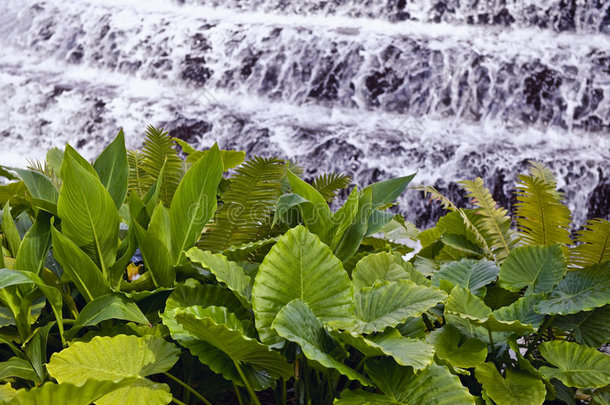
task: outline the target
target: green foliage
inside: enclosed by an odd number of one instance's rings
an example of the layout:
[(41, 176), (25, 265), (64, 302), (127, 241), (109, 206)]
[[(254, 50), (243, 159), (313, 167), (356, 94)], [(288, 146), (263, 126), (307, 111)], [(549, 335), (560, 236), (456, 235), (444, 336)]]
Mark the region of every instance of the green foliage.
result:
[[(122, 131), (91, 165), (70, 146), (50, 150), (45, 161), (28, 170), (0, 168), (0, 174), (10, 182), (0, 187), (0, 247), (0, 403), (31, 404), (219, 404), (475, 404), (608, 403), (609, 356), (599, 349), (610, 341), (610, 221), (593, 219), (570, 240), (570, 216), (551, 170), (536, 161), (517, 186), (516, 230), (506, 210), (498, 206), (481, 179), (460, 183), (473, 203), (472, 208), (458, 207), (432, 187), (419, 187), (449, 210), (433, 228), (420, 232), (400, 215), (387, 211), (414, 177), (406, 176), (352, 189), (343, 204), (335, 212), (335, 196), (350, 183), (347, 175), (325, 174), (308, 183), (301, 178), (301, 168), (277, 158), (245, 158), (245, 153), (212, 147), (201, 151), (150, 126), (142, 151), (126, 151)], [(134, 264), (137, 248), (142, 255), (143, 265)], [(418, 240), (423, 247), (406, 257)], [(174, 145), (179, 144), (184, 155), (178, 155)]]
[(556, 185), (554, 180), (550, 180), (546, 177), (537, 177), (536, 169), (532, 169), (532, 175), (520, 175), (518, 184), (516, 218), (522, 240), (529, 245), (549, 245), (558, 244), (567, 245), (571, 244), (569, 227), (571, 222), (571, 214), (568, 208), (561, 202), (560, 197), (556, 191)]
[(135, 164), (132, 170), (133, 176), (130, 176), (135, 187), (131, 190), (148, 190), (158, 177), (163, 168), (163, 180), (160, 186), (160, 198), (165, 206), (169, 206), (181, 180), (184, 173), (183, 163), (174, 147), (175, 145), (171, 137), (162, 129), (148, 126), (146, 130), (146, 138), (142, 147), (141, 159), (137, 154), (131, 154)]
[(238, 245), (254, 241), (263, 234), (263, 225), (269, 218), (280, 194), (281, 180), (285, 174), (285, 164), (279, 159), (256, 157), (247, 161), (237, 169), (235, 174), (229, 178), (229, 187), (221, 196), (221, 205), (203, 238), (199, 246), (204, 250), (223, 251), (231, 246)]

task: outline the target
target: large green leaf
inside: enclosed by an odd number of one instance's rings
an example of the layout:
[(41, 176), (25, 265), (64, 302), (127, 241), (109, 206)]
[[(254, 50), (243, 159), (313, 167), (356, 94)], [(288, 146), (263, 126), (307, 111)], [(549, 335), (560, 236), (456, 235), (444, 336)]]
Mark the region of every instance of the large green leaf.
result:
[(328, 205), (324, 197), (312, 186), (301, 179), (295, 174), (288, 170), (286, 174), (291, 186), (293, 192), (308, 201), (299, 205), (299, 206), (304, 223), (311, 232), (317, 235), (324, 241), (326, 241), (326, 235), (331, 225), (332, 214)]
[(433, 362), (434, 354), (434, 347), (422, 340), (404, 337), (396, 330), (391, 330), (387, 332), (373, 336), (365, 337), (359, 334), (346, 331), (338, 331), (332, 330), (331, 335), (354, 347), (367, 357), (384, 356), (391, 356), (399, 364), (403, 366), (411, 366), (416, 370), (420, 370), (425, 368)]
[(150, 230), (146, 230), (132, 217), (132, 222), (146, 268), (151, 274), (155, 286), (160, 287), (173, 287), (175, 279), (175, 269), (172, 263), (171, 255), (163, 241), (157, 238)]
[(561, 248), (558, 244), (553, 246), (526, 246), (514, 249), (507, 257), (503, 263), (499, 273), (500, 285), (505, 288), (511, 291), (518, 291), (527, 286), (527, 293), (541, 293), (550, 292), (556, 284), (560, 281), (567, 271), (567, 267), (565, 257)]
[(458, 261), (452, 262), (442, 266), (439, 271), (434, 274), (432, 278), (432, 285), (438, 286), (441, 280), (446, 280), (450, 282), (454, 285), (458, 285), (467, 288), (475, 295), (481, 297), (485, 294), (485, 286), (496, 280), (499, 270), (493, 262), (485, 260), (462, 259)]
[(369, 219), (373, 210), (372, 195), (372, 190), (369, 188), (365, 188), (361, 193), (358, 199), (358, 210), (353, 221), (345, 231), (343, 235), (333, 251), (337, 258), (344, 262), (351, 258), (358, 250), (364, 237), (367, 232)]
[(223, 167), (221, 155), (216, 143), (210, 150), (189, 169), (182, 179), (172, 199), (170, 209), (172, 244), (171, 252), (174, 264), (178, 264), (184, 251), (190, 249), (198, 240), (204, 227), (216, 210), (217, 206), (216, 191), (222, 177)]
[(124, 202), (127, 192), (129, 168), (128, 163), (123, 130), (121, 129), (115, 139), (106, 147), (95, 161), (93, 166), (99, 176), (101, 183), (105, 186), (118, 209)]
[(40, 276), (46, 260), (51, 238), (50, 214), (43, 211), (39, 211), (34, 224), (25, 235), (21, 243), (17, 253), (14, 268), (17, 269), (30, 271)]
[(36, 382), (41, 382), (36, 372), (33, 368), (29, 361), (21, 358), (16, 357), (12, 357), (6, 361), (0, 363), (0, 380), (5, 380), (13, 377), (17, 377), (23, 379)]
[(371, 189), (372, 198), (371, 201), (374, 208), (378, 208), (384, 205), (393, 203), (400, 194), (402, 194), (408, 185), (416, 175), (416, 173), (408, 176), (395, 178), (371, 184), (364, 189)]
[(267, 344), (278, 343), (282, 341), (271, 328), (271, 324), (282, 307), (294, 299), (301, 299), (309, 306), (315, 315), (323, 321), (327, 321), (351, 318), (354, 313), (353, 290), (352, 284), (341, 263), (319, 239), (301, 225), (290, 230), (280, 238), (265, 258), (258, 271), (252, 291), (252, 303), (255, 314), (256, 325), (262, 341)]
[(61, 405), (89, 405), (94, 402), (100, 404), (99, 400), (106, 395), (131, 383), (131, 380), (106, 381), (100, 381), (93, 379), (89, 379), (82, 384), (76, 385), (68, 383), (59, 384), (48, 382), (42, 385), (29, 390), (23, 389), (17, 390), (9, 401), (4, 402), (0, 401), (0, 403), (9, 403), (13, 405), (40, 405), (44, 404)]
[(373, 381), (384, 394), (376, 394), (360, 391), (344, 391), (339, 399), (333, 403), (341, 405), (372, 404), (397, 405), (401, 404), (408, 405), (452, 405), (457, 404), (464, 405), (475, 405), (474, 398), (462, 384), (457, 376), (451, 374), (447, 368), (434, 364), (416, 374), (411, 367), (401, 367), (390, 358), (386, 357), (378, 360), (370, 360), (365, 363), (365, 369)]
[(396, 261), (391, 253), (385, 252), (371, 254), (366, 256), (357, 263), (352, 273), (352, 278), (356, 291), (364, 287), (370, 287), (374, 285), (376, 281), (394, 281), (406, 279), (410, 279), (409, 275)]
[(90, 257), (85, 254), (74, 242), (62, 234), (52, 226), (53, 251), (53, 255), (57, 261), (61, 264), (64, 271), (67, 274), (86, 301), (90, 302), (94, 299), (110, 292), (110, 286), (97, 266)]
[(192, 306), (199, 306), (203, 307), (214, 306), (225, 307), (229, 312), (233, 313), (240, 319), (250, 319), (250, 313), (230, 290), (220, 285), (202, 284), (193, 279), (189, 279), (184, 283), (178, 284), (166, 301), (165, 312), (178, 308)]
[(62, 221), (62, 233), (88, 254), (101, 269), (104, 276), (115, 261), (118, 245), (119, 214), (109, 193), (95, 176), (90, 173), (74, 160), (70, 155), (66, 154), (62, 164), (63, 180), (58, 201), (58, 214)]
[[(292, 373), (292, 366), (277, 352), (272, 350), (267, 346), (259, 342), (254, 338), (247, 336), (241, 322), (231, 313), (222, 307), (211, 306), (206, 308), (198, 306), (191, 306), (175, 312), (176, 319), (186, 332), (207, 343), (224, 353), (226, 358), (222, 359), (216, 358), (208, 364), (213, 371), (221, 371), (225, 364), (220, 367), (214, 367), (219, 360), (224, 363), (231, 362), (248, 364), (256, 368), (264, 370), (273, 378), (289, 378)], [(200, 356), (201, 361), (205, 359)]]
[(525, 372), (506, 369), (506, 376), (502, 377), (493, 363), (485, 363), (476, 366), (475, 371), (476, 378), (482, 385), (488, 396), (498, 405), (542, 405), (545, 399), (546, 389), (543, 381)]
[(453, 322), (453, 317), (457, 317), (466, 320), (474, 326), (483, 326), (490, 331), (495, 331), (508, 332), (520, 334), (533, 332), (534, 328), (531, 325), (522, 323), (519, 319), (510, 319), (513, 311), (509, 311), (507, 314), (502, 313), (498, 316), (486, 305), (482, 299), (472, 294), (468, 289), (457, 286), (453, 288), (445, 305), (445, 315), (448, 322), (454, 326), (460, 328), (460, 323)]
[(63, 328), (62, 305), (62, 296), (59, 290), (46, 284), (38, 276), (33, 273), (26, 271), (4, 269), (0, 269), (0, 290), (4, 289), (10, 286), (19, 285), (27, 285), (32, 284), (41, 290), (47, 299), (57, 320), (58, 326), (62, 340), (63, 342)]
[(380, 282), (371, 287), (363, 288), (355, 294), (355, 318), (346, 322), (340, 321), (330, 323), (336, 328), (341, 328), (357, 333), (369, 333), (382, 331), (389, 327), (394, 327), (412, 317), (416, 317), (444, 300), (447, 296), (445, 292), (436, 288), (432, 288), (418, 285), (409, 280), (400, 280), (395, 282)]
[(501, 307), (493, 312), (493, 316), (499, 321), (509, 322), (518, 321), (522, 324), (527, 325), (532, 325), (533, 329), (538, 329), (544, 321), (544, 315), (539, 314), (534, 311), (535, 305), (543, 299), (545, 295), (541, 293), (542, 294), (532, 294), (521, 297), (514, 302), (507, 306)]
[(14, 221), (12, 217), (9, 202), (7, 202), (4, 207), (2, 214), (2, 231), (6, 240), (8, 248), (9, 248), (11, 253), (15, 258), (19, 249), (21, 242), (21, 238), (18, 231)]
[(166, 404), (172, 399), (168, 387), (164, 384), (156, 384), (144, 378), (149, 375), (161, 373), (170, 369), (178, 359), (179, 351), (175, 346), (158, 337), (149, 336), (143, 337), (118, 335), (113, 337), (95, 337), (88, 343), (78, 342), (74, 343), (70, 347), (52, 355), (47, 367), (48, 373), (61, 384), (65, 382), (79, 385), (85, 383), (89, 379), (95, 379), (103, 381), (115, 381), (119, 379), (136, 378), (136, 382), (107, 395), (95, 403), (99, 405), (108, 405), (122, 403), (149, 405)]
[(454, 367), (465, 368), (471, 368), (485, 361), (487, 354), (487, 344), (477, 339), (472, 338), (468, 338), (462, 335), (459, 330), (450, 325), (446, 324), (441, 328), (434, 331), (429, 334), (428, 339), (434, 346), (436, 350), (436, 355), (441, 359), (446, 361)]
[(75, 320), (72, 329), (68, 332), (73, 336), (76, 331), (83, 327), (95, 325), (103, 321), (111, 319), (119, 319), (144, 324), (149, 324), (149, 321), (136, 304), (120, 294), (113, 293), (101, 296), (88, 303), (80, 312)]
[(226, 284), (229, 289), (233, 291), (245, 307), (250, 307), (250, 303), (252, 299), (252, 281), (250, 277), (246, 275), (244, 270), (237, 263), (230, 261), (222, 254), (213, 254), (208, 251), (203, 251), (197, 248), (192, 248), (185, 254), (189, 259), (202, 265), (213, 273), (218, 281)]
[(354, 187), (342, 207), (338, 209), (332, 217), (332, 226), (329, 231), (328, 238), (329, 246), (333, 251), (338, 245), (346, 231), (354, 221), (358, 212), (359, 199), (358, 196), (358, 188)]
[(610, 384), (610, 356), (600, 352), (593, 348), (566, 341), (553, 341), (542, 343), (539, 347), (540, 353), (546, 360), (558, 368), (552, 368), (544, 366), (539, 369), (545, 377), (549, 379), (556, 378), (568, 386), (582, 388), (600, 388)]
[(16, 168), (15, 170), (23, 181), (32, 197), (34, 205), (44, 210), (57, 215), (57, 202), (59, 194), (57, 189), (50, 179), (41, 173), (36, 171)]
[(273, 322), (272, 327), (280, 336), (288, 340), (299, 344), (304, 355), (309, 359), (317, 362), (325, 367), (335, 369), (351, 380), (359, 381), (362, 385), (370, 385), (370, 382), (363, 376), (334, 357), (331, 353), (337, 349), (336, 344), (323, 327), (322, 321), (317, 318), (306, 302), (299, 299), (295, 299), (282, 308)]
[(567, 315), (577, 313), (581, 311), (589, 311), (610, 303), (610, 261), (603, 264), (592, 266), (583, 270), (570, 271), (551, 293), (548, 295), (546, 300), (542, 301), (535, 306), (536, 311), (543, 314), (556, 314)]
[(588, 312), (581, 312), (570, 315), (557, 317), (553, 325), (563, 330), (571, 333), (577, 343), (597, 348), (610, 340), (610, 304)]

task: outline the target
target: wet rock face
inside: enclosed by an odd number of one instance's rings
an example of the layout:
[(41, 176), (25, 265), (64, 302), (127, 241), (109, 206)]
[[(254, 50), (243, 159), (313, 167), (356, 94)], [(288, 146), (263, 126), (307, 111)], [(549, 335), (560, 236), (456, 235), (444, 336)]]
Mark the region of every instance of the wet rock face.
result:
[(610, 220), (610, 177), (607, 171), (605, 172), (600, 169), (599, 172), (600, 180), (598, 184), (589, 196), (587, 207), (587, 219), (597, 218), (601, 218)]

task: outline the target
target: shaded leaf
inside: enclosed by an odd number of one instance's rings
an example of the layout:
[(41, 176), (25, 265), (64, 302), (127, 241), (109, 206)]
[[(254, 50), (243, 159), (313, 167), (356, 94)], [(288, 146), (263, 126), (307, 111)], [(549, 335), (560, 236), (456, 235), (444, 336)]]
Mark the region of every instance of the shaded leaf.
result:
[(552, 341), (550, 342), (544, 342), (539, 345), (540, 354), (550, 363), (558, 368), (552, 368), (544, 366), (540, 367), (540, 371), (547, 379), (557, 378), (568, 386), (582, 388), (600, 388), (610, 384), (610, 356), (600, 352), (595, 349), (575, 343), (563, 341)]
[(476, 366), (475, 371), (476, 378), (483, 386), (487, 394), (493, 401), (499, 405), (542, 405), (545, 399), (546, 391), (544, 383), (539, 379), (525, 372), (515, 371), (511, 369), (506, 369), (506, 376), (502, 377), (493, 363), (485, 363)]
[(499, 274), (500, 284), (502, 287), (511, 291), (518, 291), (527, 286), (527, 293), (541, 293), (550, 292), (553, 288), (563, 277), (567, 271), (567, 267), (564, 255), (559, 245), (553, 246), (527, 246), (514, 249), (505, 260), (501, 267)]

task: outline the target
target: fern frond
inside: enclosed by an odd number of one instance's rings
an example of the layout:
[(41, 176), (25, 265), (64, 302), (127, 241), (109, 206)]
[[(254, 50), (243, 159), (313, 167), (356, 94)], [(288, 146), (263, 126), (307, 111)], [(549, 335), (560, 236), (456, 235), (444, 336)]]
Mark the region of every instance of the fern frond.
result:
[(571, 212), (561, 201), (558, 197), (552, 182), (546, 181), (532, 175), (520, 175), (517, 188), (516, 220), (522, 240), (528, 245), (549, 245), (558, 244), (567, 245), (571, 244), (569, 226), (571, 222)]
[(164, 204), (169, 207), (172, 198), (184, 174), (184, 165), (178, 154), (173, 141), (166, 131), (148, 125), (146, 132), (146, 139), (142, 148), (143, 158), (142, 163), (142, 167), (148, 176), (144, 177), (144, 183), (145, 189), (148, 189), (155, 181), (164, 165), (164, 175), (160, 190), (160, 197)]
[(312, 185), (324, 198), (327, 202), (331, 202), (336, 196), (338, 191), (345, 188), (350, 184), (351, 180), (350, 176), (337, 173), (326, 173), (316, 177), (313, 181)]
[(511, 220), (506, 209), (498, 207), (488, 188), (486, 188), (482, 179), (479, 177), (472, 181), (461, 181), (461, 186), (468, 192), (467, 197), (473, 199), (473, 204), (479, 208), (476, 212), (482, 219), (478, 221), (483, 235), (488, 242), (492, 250), (497, 261), (500, 262), (506, 258), (516, 243), (515, 232), (510, 229), (511, 224)]
[(430, 196), (430, 199), (438, 200), (444, 209), (458, 213), (462, 219), (467, 229), (471, 232), (482, 249), (483, 249), (485, 257), (492, 259), (493, 257), (493, 253), (488, 243), (477, 227), (469, 218), (465, 211), (459, 208), (450, 200), (433, 187), (429, 186), (422, 186), (413, 187), (422, 191), (423, 191), (426, 196)]
[(610, 261), (610, 221), (598, 218), (589, 220), (582, 230), (579, 231), (576, 238), (576, 242), (582, 243), (571, 250), (571, 263), (584, 268), (596, 264)]
[(143, 198), (147, 190), (150, 181), (149, 176), (143, 167), (143, 162), (144, 156), (139, 150), (129, 150), (127, 153), (128, 164), (129, 168), (128, 181), (128, 194), (135, 193), (138, 197)]
[(554, 195), (560, 200), (564, 198), (564, 194), (557, 190), (557, 182), (556, 177), (552, 171), (543, 163), (538, 161), (531, 160), (528, 162), (530, 165), (530, 174), (534, 177), (540, 180), (544, 183), (552, 187)]
[(286, 167), (284, 161), (274, 158), (268, 158), (254, 157), (241, 165), (230, 179), (229, 188), (221, 196), (222, 205), (218, 210), (209, 228), (204, 234), (199, 246), (203, 249), (215, 251), (222, 251), (233, 245), (238, 245), (256, 240), (263, 224), (270, 216), (280, 195), (281, 181), (285, 174)]

